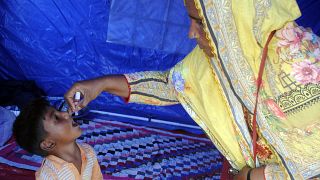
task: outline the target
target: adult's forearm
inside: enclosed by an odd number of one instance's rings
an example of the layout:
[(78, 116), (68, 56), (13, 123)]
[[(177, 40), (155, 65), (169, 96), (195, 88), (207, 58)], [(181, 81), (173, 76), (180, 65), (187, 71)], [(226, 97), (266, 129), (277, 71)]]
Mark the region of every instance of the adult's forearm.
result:
[[(264, 180), (265, 176), (264, 174), (264, 170), (265, 166), (260, 167), (256, 168), (244, 167), (234, 178), (234, 180), (247, 180), (248, 178), (248, 176), (250, 180)], [(250, 176), (249, 174), (250, 172)]]
[(127, 81), (124, 75), (107, 75), (96, 79), (98, 82), (99, 80), (99, 86), (100, 86), (102, 91), (110, 93), (121, 97), (126, 98), (129, 96), (129, 88), (127, 82)]
[(251, 180), (263, 180), (265, 179), (265, 175), (264, 172), (265, 166), (260, 167), (256, 168), (255, 168), (251, 170), (250, 177)]
[(162, 106), (177, 104), (180, 102), (177, 99), (174, 86), (170, 83), (169, 71), (161, 72), (163, 71), (146, 71), (142, 72), (138, 72), (129, 74), (125, 74), (126, 79), (130, 87), (130, 94), (127, 101), (136, 103), (153, 105)]

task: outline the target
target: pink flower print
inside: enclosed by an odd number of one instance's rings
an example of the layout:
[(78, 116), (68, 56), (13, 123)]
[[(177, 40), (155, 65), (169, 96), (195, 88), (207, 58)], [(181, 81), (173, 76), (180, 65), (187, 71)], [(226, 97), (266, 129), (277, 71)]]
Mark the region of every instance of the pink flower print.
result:
[(273, 99), (268, 99), (263, 102), (267, 105), (267, 106), (270, 111), (276, 116), (280, 119), (283, 120), (287, 119), (286, 118), (286, 115), (285, 115), (280, 107), (276, 103)]
[(313, 40), (313, 34), (309, 32), (304, 32), (303, 35), (304, 33), (304, 38), (302, 39), (307, 40)]
[(314, 44), (316, 44), (318, 42), (318, 38), (317, 35), (316, 35), (313, 33), (305, 31), (303, 34), (303, 39), (306, 40), (310, 41)]
[(297, 62), (292, 65), (292, 69), (291, 75), (294, 77), (296, 81), (304, 85), (308, 83), (318, 83), (320, 80), (319, 76), (320, 70), (317, 66), (313, 64), (308, 60), (305, 60), (301, 62)]
[(318, 75), (316, 79), (316, 82), (314, 83), (319, 83), (320, 81), (320, 68), (318, 68)]
[(312, 55), (317, 61), (320, 61), (320, 48), (316, 48), (314, 52), (313, 51)]
[(303, 33), (301, 29), (300, 28), (296, 28), (291, 24), (279, 31), (277, 31), (277, 38), (278, 36), (281, 40), (278, 42), (278, 46), (283, 47), (289, 47), (290, 49), (291, 54), (296, 54), (299, 50), (301, 46), (301, 41), (303, 37)]
[(317, 49), (313, 49), (315, 50), (307, 53), (310, 58), (314, 58), (316, 62), (320, 62), (320, 48), (315, 48)]

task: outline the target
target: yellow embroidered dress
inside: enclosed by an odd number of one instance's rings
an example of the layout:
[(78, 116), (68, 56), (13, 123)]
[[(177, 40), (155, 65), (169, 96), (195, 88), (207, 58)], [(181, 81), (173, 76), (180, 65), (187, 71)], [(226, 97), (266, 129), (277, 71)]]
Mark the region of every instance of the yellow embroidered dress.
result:
[(167, 105), (181, 103), (188, 113), (203, 129), (234, 168), (240, 169), (246, 165), (254, 167), (252, 156), (252, 143), (250, 132), (242, 108), (248, 109), (249, 112), (253, 112), (256, 88), (255, 81), (258, 73), (263, 46), (271, 31), (277, 30), (269, 46), (269, 52), (263, 80), (263, 87), (260, 95), (257, 118), (259, 139), (258, 144), (258, 166), (267, 164), (265, 172), (266, 179), (305, 179), (320, 175), (320, 112), (320, 39), (311, 32), (290, 22), (299, 16), (300, 12), (295, 1), (291, 0), (195, 0), (215, 57), (210, 59), (206, 57), (202, 50), (197, 47), (182, 61), (166, 72), (142, 72), (125, 75), (131, 88), (130, 102), (135, 102), (158, 105)]

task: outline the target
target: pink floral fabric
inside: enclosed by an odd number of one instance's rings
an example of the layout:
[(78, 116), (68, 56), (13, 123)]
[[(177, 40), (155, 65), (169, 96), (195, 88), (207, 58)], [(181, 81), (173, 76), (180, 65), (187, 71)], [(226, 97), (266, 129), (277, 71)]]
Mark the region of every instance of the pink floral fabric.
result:
[(293, 23), (289, 23), (287, 26), (282, 29), (277, 31), (276, 36), (279, 40), (277, 44), (277, 52), (280, 58), (283, 62), (282, 63), (291, 63), (291, 70), (290, 74), (293, 79), (301, 85), (305, 85), (311, 83), (316, 84), (320, 82), (320, 39), (314, 34), (310, 31), (299, 26), (297, 26)]
[(315, 84), (319, 82), (320, 80), (320, 68), (318, 67), (308, 59), (303, 60), (305, 61), (300, 62), (296, 62), (292, 64), (292, 70), (291, 74), (295, 79), (298, 82), (304, 85), (309, 83), (313, 83)]

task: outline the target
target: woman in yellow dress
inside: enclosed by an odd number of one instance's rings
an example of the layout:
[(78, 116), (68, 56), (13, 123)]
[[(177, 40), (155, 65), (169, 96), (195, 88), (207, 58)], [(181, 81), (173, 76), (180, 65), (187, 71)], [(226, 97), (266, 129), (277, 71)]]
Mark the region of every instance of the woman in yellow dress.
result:
[[(73, 111), (86, 105), (104, 91), (124, 97), (129, 102), (134, 102), (157, 105), (168, 105), (181, 103), (187, 112), (204, 131), (233, 167), (241, 172), (234, 178), (241, 179), (258, 179), (262, 178), (271, 179), (306, 179), (318, 176), (320, 172), (320, 47), (320, 38), (308, 30), (298, 26), (293, 21), (301, 15), (295, 0), (184, 0), (191, 20), (189, 36), (197, 39), (198, 45), (186, 58), (172, 68), (165, 72), (141, 72), (116, 76), (112, 75), (101, 77), (96, 79), (78, 82), (66, 93), (65, 97)], [(272, 38), (270, 44), (263, 76), (261, 89), (258, 95), (257, 128), (258, 133), (257, 148), (257, 158), (255, 163), (254, 158), (252, 136), (252, 115), (254, 110), (257, 93), (257, 81), (261, 57), (268, 38)], [(80, 104), (74, 104), (73, 97), (76, 91), (80, 91), (84, 97)], [(273, 37), (269, 35), (276, 30)]]

